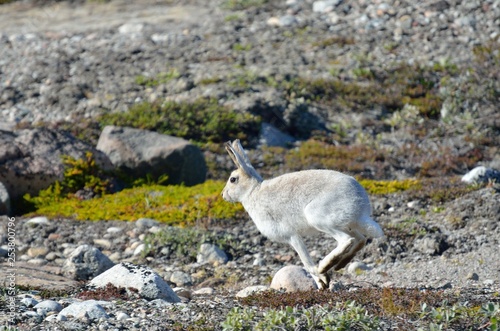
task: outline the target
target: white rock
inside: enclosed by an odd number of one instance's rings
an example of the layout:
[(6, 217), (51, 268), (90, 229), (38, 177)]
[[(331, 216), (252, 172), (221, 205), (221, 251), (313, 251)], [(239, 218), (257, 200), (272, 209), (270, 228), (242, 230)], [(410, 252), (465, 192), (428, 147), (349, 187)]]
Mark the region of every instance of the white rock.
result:
[(63, 309), (62, 305), (55, 301), (51, 300), (45, 300), (41, 302), (40, 302), (34, 306), (34, 308), (37, 312), (37, 313), (41, 315), (45, 315), (49, 312), (59, 312)]
[(145, 250), (146, 246), (144, 243), (140, 243), (142, 244), (136, 245), (138, 246), (134, 249), (133, 256), (136, 256), (141, 255), (144, 250)]
[(0, 184), (0, 215), (10, 215), (11, 211), (10, 195), (9, 194), (6, 187), (5, 186), (1, 181)]
[(141, 297), (149, 300), (160, 299), (164, 299), (170, 302), (179, 302), (180, 300), (167, 283), (155, 272), (151, 269), (144, 266), (139, 266), (129, 263), (121, 263), (108, 270), (91, 280), (88, 285), (99, 288), (105, 288), (109, 282), (116, 287), (131, 288), (136, 289)]
[(141, 33), (144, 28), (144, 24), (140, 23), (125, 23), (118, 28), (118, 32), (122, 34), (134, 34)]
[(127, 314), (123, 312), (117, 312), (116, 315), (116, 320), (121, 321), (126, 320), (131, 317)]
[(115, 234), (120, 233), (124, 230), (122, 228), (118, 227), (111, 227), (107, 229), (106, 232), (110, 234)]
[(32, 218), (25, 223), (29, 224), (48, 224), (49, 222), (48, 218), (43, 216), (40, 216)]
[(285, 266), (276, 273), (272, 280), (270, 287), (272, 289), (278, 290), (283, 289), (287, 292), (291, 292), (306, 291), (317, 289), (316, 283), (312, 277), (303, 267), (297, 266)]
[(239, 298), (242, 298), (247, 297), (253, 294), (261, 292), (266, 290), (270, 287), (267, 286), (261, 285), (257, 285), (253, 286), (250, 286), (243, 289), (238, 292), (235, 296)]
[(259, 143), (263, 145), (272, 146), (286, 147), (296, 141), (292, 136), (282, 132), (272, 125), (267, 123), (262, 123), (260, 132)]
[(193, 294), (198, 295), (211, 295), (215, 293), (215, 289), (214, 289), (210, 287), (203, 287), (205, 288), (201, 288), (193, 292)]
[[(89, 319), (95, 320), (103, 318), (108, 319), (109, 317), (105, 310), (102, 306), (103, 301), (87, 300), (88, 301), (77, 302), (73, 303), (59, 312), (59, 315), (70, 317), (68, 316), (78, 317), (82, 316), (87, 315)], [(104, 302), (105, 304), (108, 302)]]

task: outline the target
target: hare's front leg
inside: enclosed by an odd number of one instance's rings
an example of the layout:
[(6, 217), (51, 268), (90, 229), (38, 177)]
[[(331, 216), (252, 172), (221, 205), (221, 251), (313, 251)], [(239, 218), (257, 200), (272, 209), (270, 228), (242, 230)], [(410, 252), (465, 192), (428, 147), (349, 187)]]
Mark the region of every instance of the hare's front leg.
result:
[(301, 237), (297, 235), (296, 236), (292, 236), (289, 240), (290, 245), (293, 247), (298, 254), (305, 268), (311, 275), (315, 281), (319, 289), (324, 289), (328, 288), (329, 284), (329, 278), (327, 274), (319, 272), (312, 259)]

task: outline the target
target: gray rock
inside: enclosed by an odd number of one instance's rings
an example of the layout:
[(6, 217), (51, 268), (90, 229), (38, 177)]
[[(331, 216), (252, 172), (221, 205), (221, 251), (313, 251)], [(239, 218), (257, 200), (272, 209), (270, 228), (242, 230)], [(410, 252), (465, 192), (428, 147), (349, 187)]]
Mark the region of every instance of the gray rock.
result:
[(436, 234), (428, 234), (421, 238), (414, 239), (414, 248), (418, 251), (425, 254), (430, 255), (439, 255), (443, 253), (448, 247), (447, 243), (444, 236), (438, 233)]
[(177, 184), (194, 185), (205, 181), (207, 168), (202, 152), (194, 145), (183, 139), (149, 131), (124, 127), (108, 126), (102, 131), (96, 148), (105, 153), (114, 165), (132, 177), (144, 177), (149, 174), (156, 180), (163, 175), (168, 175), (168, 184)]
[(470, 171), (461, 178), (462, 181), (466, 183), (486, 183), (490, 181), (494, 181), (500, 184), (500, 171), (492, 168), (487, 168), (483, 166), (478, 166)]
[(150, 228), (159, 224), (159, 222), (153, 219), (147, 218), (139, 218), (135, 223), (136, 227), (142, 230), (144, 230)]
[(317, 285), (312, 277), (303, 267), (297, 266), (285, 266), (276, 273), (272, 280), (270, 287), (272, 289), (278, 290), (283, 289), (287, 292), (308, 291), (317, 289)]
[(200, 246), (199, 251), (197, 255), (197, 262), (202, 264), (206, 263), (219, 264), (224, 264), (228, 262), (228, 258), (225, 252), (215, 245), (209, 243), (205, 243)]
[(181, 271), (175, 271), (171, 274), (170, 278), (170, 282), (174, 283), (175, 285), (179, 287), (184, 286), (189, 286), (193, 285), (193, 281), (191, 276), (188, 274)]
[(88, 280), (102, 273), (115, 265), (110, 259), (96, 248), (89, 245), (81, 245), (74, 250), (66, 260), (62, 268), (63, 274), (75, 280)]
[(1, 181), (0, 183), (0, 215), (10, 215), (11, 211), (10, 197), (6, 187), (5, 186)]
[(109, 317), (105, 310), (102, 306), (103, 303), (107, 305), (107, 302), (98, 301), (94, 300), (86, 300), (88, 301), (76, 302), (71, 304), (67, 307), (63, 309), (59, 312), (59, 315), (69, 317), (69, 316), (78, 317), (83, 316), (85, 313), (89, 319), (93, 320), (102, 319), (100, 318), (108, 319)]
[(59, 312), (63, 309), (62, 305), (55, 301), (51, 300), (45, 300), (41, 302), (40, 302), (34, 306), (34, 308), (40, 316), (41, 315), (45, 315), (49, 312)]
[(30, 298), (26, 297), (26, 298), (21, 299), (20, 303), (27, 307), (32, 307), (36, 306), (39, 302), (35, 299), (34, 298)]
[(6, 187), (11, 199), (16, 199), (27, 193), (34, 195), (63, 177), (64, 167), (61, 156), (66, 155), (78, 159), (84, 157), (87, 151), (92, 152), (99, 166), (105, 169), (110, 169), (112, 165), (107, 157), (90, 145), (79, 140), (70, 134), (45, 128), (29, 129), (14, 132), (0, 131), (0, 180)]
[(100, 288), (106, 287), (109, 282), (116, 287), (133, 288), (137, 290), (139, 295), (147, 300), (162, 299), (175, 303), (180, 301), (179, 297), (175, 294), (168, 284), (155, 272), (151, 269), (144, 266), (139, 266), (129, 263), (121, 263), (92, 279), (89, 284), (90, 286)]
[(268, 287), (263, 285), (256, 285), (254, 286), (250, 286), (243, 289), (238, 292), (235, 296), (239, 298), (242, 298), (250, 296), (250, 295), (264, 291), (268, 289)]
[(259, 139), (259, 143), (263, 145), (272, 146), (287, 147), (291, 144), (295, 142), (295, 140), (292, 136), (285, 133), (279, 130), (271, 124), (266, 123), (262, 123), (260, 135)]

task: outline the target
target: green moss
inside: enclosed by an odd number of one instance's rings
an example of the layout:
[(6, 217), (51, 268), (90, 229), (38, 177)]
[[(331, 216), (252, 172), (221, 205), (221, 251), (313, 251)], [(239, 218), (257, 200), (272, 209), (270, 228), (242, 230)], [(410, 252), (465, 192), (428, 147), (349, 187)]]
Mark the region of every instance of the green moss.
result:
[(380, 181), (374, 180), (362, 179), (358, 182), (366, 189), (369, 194), (382, 195), (394, 193), (404, 191), (411, 189), (420, 189), (422, 185), (418, 180), (414, 179), (397, 180), (387, 181)]
[(135, 81), (137, 84), (149, 87), (153, 87), (158, 86), (158, 85), (167, 83), (172, 80), (179, 78), (181, 76), (178, 70), (174, 68), (172, 69), (171, 69), (167, 72), (161, 73), (154, 77), (149, 77), (142, 75), (136, 76)]
[(245, 140), (257, 135), (260, 127), (260, 118), (250, 114), (237, 112), (227, 107), (219, 105), (217, 99), (206, 99), (202, 98), (190, 103), (167, 102), (163, 104), (145, 102), (132, 106), (126, 113), (113, 113), (103, 115), (98, 119), (101, 125), (111, 125), (126, 126), (145, 129), (201, 142), (222, 142), (235, 138)]
[(301, 145), (300, 148), (292, 150), (286, 155), (285, 160), (288, 167), (293, 170), (297, 170), (317, 168), (322, 168), (333, 169), (344, 172), (362, 172), (365, 168), (367, 163), (373, 164), (384, 160), (384, 154), (364, 145), (337, 146), (314, 140), (308, 140)]
[(222, 5), (223, 9), (234, 10), (242, 10), (247, 9), (253, 7), (260, 6), (268, 2), (268, 0), (225, 0)]
[(223, 201), (220, 195), (224, 182), (208, 181), (204, 183), (190, 187), (153, 185), (127, 189), (114, 194), (106, 194), (100, 197), (89, 200), (80, 200), (76, 198), (70, 198), (60, 199), (38, 207), (34, 214), (42, 214), (54, 218), (67, 218), (79, 220), (116, 220), (133, 221), (143, 217), (152, 218), (165, 223), (183, 225), (191, 224), (204, 219), (219, 220), (236, 218), (243, 214), (243, 207), (239, 204), (231, 204)]

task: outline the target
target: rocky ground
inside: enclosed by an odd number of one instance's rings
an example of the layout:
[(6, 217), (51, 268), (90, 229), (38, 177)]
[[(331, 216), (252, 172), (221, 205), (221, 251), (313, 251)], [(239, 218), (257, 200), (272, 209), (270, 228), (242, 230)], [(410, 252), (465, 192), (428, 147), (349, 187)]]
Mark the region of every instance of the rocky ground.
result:
[[(299, 142), (312, 137), (334, 146), (365, 146), (384, 155), (372, 157), (358, 168), (340, 169), (367, 178), (381, 179), (424, 178), (443, 186), (442, 197), (415, 191), (371, 196), (375, 217), (385, 230), (386, 238), (370, 242), (356, 259), (360, 264), (333, 276), (333, 293), (339, 297), (369, 289), (418, 289), (424, 293), (439, 293), (441, 300), (448, 294), (462, 303), (500, 302), (500, 260), (496, 254), (500, 247), (500, 195), (497, 184), (486, 183), (454, 195), (461, 184), (457, 178), (478, 165), (500, 169), (499, 62), (500, 4), (496, 1), (294, 1), (111, 1), (107, 2), (82, 1), (39, 3), (24, 0), (0, 6), (0, 129), (11, 130), (38, 125), (69, 129), (95, 144), (94, 119), (103, 114), (127, 111), (133, 104), (166, 100), (181, 102), (210, 96), (242, 113), (257, 115)], [(269, 285), (272, 276), (285, 264), (301, 264), (292, 248), (268, 241), (260, 235), (249, 219), (199, 224), (196, 231), (172, 235), (185, 250), (155, 248), (147, 253), (134, 253), (139, 245), (154, 242), (153, 232), (166, 226), (159, 224), (148, 227), (110, 220), (88, 223), (52, 218), (47, 224), (31, 225), (26, 217), (16, 216), (16, 228), (18, 280), (23, 285), (17, 298), (17, 330), (166, 330), (219, 329), (232, 308), (247, 306), (234, 295), (246, 286)], [(173, 286), (186, 288), (182, 303), (173, 305), (131, 298), (107, 298), (107, 319), (93, 320), (87, 316), (52, 321), (22, 298), (52, 299), (64, 306), (78, 300), (84, 284), (69, 280), (60, 270), (71, 251), (81, 244), (94, 245), (116, 262), (127, 261), (152, 267)], [(287, 163), (283, 151), (260, 148), (258, 135), (248, 134), (246, 145), (257, 148), (250, 154), (265, 177), (304, 167)], [(422, 114), (416, 108), (388, 99), (397, 92), (397, 85), (408, 83), (395, 75), (398, 71), (414, 80), (411, 72), (422, 71), (407, 100), (427, 102), (426, 96), (437, 95), (439, 107)], [(208, 234), (223, 244), (230, 261), (223, 265), (201, 264), (196, 261), (196, 251)], [(429, 328), (424, 318), (406, 321), (403, 312), (378, 312), (381, 330)], [(318, 98), (290, 85), (300, 77), (316, 83), (333, 77), (344, 84), (333, 94), (318, 87)], [(205, 155), (212, 165), (209, 176), (220, 180), (229, 174), (228, 158), (212, 147), (206, 147)], [(326, 237), (309, 238), (306, 243), (317, 260), (330, 251), (335, 244)], [(356, 97), (366, 102), (336, 96), (350, 93), (347, 83), (356, 83)], [(5, 226), (0, 231), (1, 245), (8, 244)], [(487, 329), (493, 326), (483, 321), (470, 327)], [(8, 269), (7, 258), (1, 267), (4, 274)], [(425, 93), (414, 90), (432, 85)], [(328, 101), (319, 97), (322, 92), (328, 93)], [(370, 308), (368, 300), (356, 299)]]

